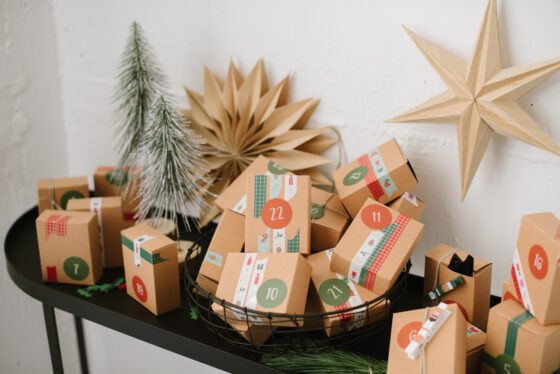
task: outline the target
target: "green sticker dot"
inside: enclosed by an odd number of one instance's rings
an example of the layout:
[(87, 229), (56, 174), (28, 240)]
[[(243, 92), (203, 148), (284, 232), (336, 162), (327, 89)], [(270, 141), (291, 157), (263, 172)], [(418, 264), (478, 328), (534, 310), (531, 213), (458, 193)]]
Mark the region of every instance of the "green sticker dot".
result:
[(344, 304), (349, 299), (351, 291), (347, 283), (343, 280), (335, 278), (327, 280), (323, 282), (319, 288), (319, 295), (321, 300), (327, 304), (331, 306), (338, 306)]
[(79, 281), (83, 280), (88, 277), (89, 271), (89, 267), (87, 263), (82, 259), (78, 257), (70, 257), (65, 260), (63, 267), (65, 274), (71, 279)]
[(287, 170), (276, 163), (271, 161), (269, 161), (268, 165), (268, 169), (272, 174), (279, 175), (285, 174), (287, 171)]
[(502, 354), (497, 357), (495, 361), (494, 366), (496, 374), (521, 374), (521, 371), (518, 365), (515, 361), (514, 358), (506, 354)]
[(361, 181), (366, 176), (368, 172), (368, 168), (363, 166), (361, 166), (356, 168), (351, 171), (344, 177), (343, 182), (344, 185), (349, 186), (353, 185)]
[(73, 190), (69, 190), (63, 194), (60, 200), (60, 204), (63, 210), (64, 209), (65, 210), (70, 199), (79, 199), (84, 198), (84, 196), (81, 192)]
[(126, 184), (128, 180), (128, 173), (126, 170), (120, 169), (114, 169), (114, 170), (107, 172), (105, 175), (106, 180), (111, 184), (115, 186), (122, 186)]
[(285, 283), (280, 279), (269, 279), (262, 284), (259, 288), (257, 292), (257, 303), (264, 308), (269, 309), (279, 306), (285, 299), (287, 295), (287, 287)]
[(322, 205), (315, 203), (314, 202), (311, 206), (311, 218), (314, 219), (319, 219), (323, 217), (324, 215), (324, 208)]

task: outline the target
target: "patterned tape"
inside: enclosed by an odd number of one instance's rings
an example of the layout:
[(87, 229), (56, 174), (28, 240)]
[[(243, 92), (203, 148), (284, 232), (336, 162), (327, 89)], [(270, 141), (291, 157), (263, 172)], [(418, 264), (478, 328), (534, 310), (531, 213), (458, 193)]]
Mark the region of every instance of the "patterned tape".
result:
[(211, 250), (207, 250), (204, 260), (205, 261), (219, 267), (223, 267), (223, 255)]
[[(144, 260), (153, 265), (154, 265), (167, 261), (167, 259), (160, 257), (162, 256), (158, 253), (152, 254), (149, 252), (140, 247), (140, 257)], [(121, 242), (124, 246), (133, 251), (134, 251), (134, 242), (130, 240), (124, 236), (121, 235)]]
[(247, 195), (245, 194), (235, 205), (232, 210), (237, 213), (241, 214), (245, 214), (246, 210), (247, 200)]
[(437, 307), (432, 310), (428, 318), (424, 321), (422, 326), (415, 336), (414, 336), (405, 349), (408, 358), (413, 360), (417, 358), (419, 354), (425, 352), (424, 348), (437, 333), (447, 320), (452, 312), (448, 309), (448, 305), (444, 303), (440, 303)]
[(527, 310), (533, 314), (534, 314), (534, 309), (531, 300), (523, 270), (518, 249), (516, 248), (514, 252), (512, 268), (511, 269), (511, 274), (513, 282), (516, 292), (518, 300), (520, 300)]
[(102, 219), (102, 199), (98, 197), (90, 199), (90, 204), (89, 208), (90, 212), (95, 213), (97, 217), (97, 220), (99, 228), (99, 236), (100, 244), (102, 255), (102, 263), (104, 267), (106, 264), (106, 257), (105, 248)]
[(428, 302), (434, 301), (440, 298), (444, 295), (450, 292), (460, 286), (464, 284), (464, 279), (461, 275), (437, 287), (433, 290), (427, 293), (424, 297), (425, 301)]
[(512, 318), (508, 323), (506, 338), (504, 353), (512, 357), (516, 356), (515, 355), (515, 351), (518, 331), (521, 325), (525, 323), (533, 318), (531, 314), (527, 311), (524, 312)]
[[(257, 291), (263, 281), (268, 258), (258, 261), (256, 260), (257, 254), (253, 253), (246, 253), (244, 257), (243, 264), (241, 268), (234, 294), (233, 303), (234, 304), (241, 307), (246, 307), (250, 309), (255, 309), (257, 302)], [(260, 318), (254, 316), (233, 311), (234, 315), (240, 320), (244, 320), (247, 316), (251, 321), (260, 322)]]
[(385, 194), (389, 199), (393, 194), (397, 192), (397, 188), (388, 171), (385, 165), (382, 157), (379, 151), (376, 148), (368, 153), (358, 158), (358, 163), (363, 167), (367, 168), (366, 182), (371, 194), (375, 200), (380, 200), (378, 199)]
[(407, 193), (404, 193), (403, 197), (415, 206), (418, 207), (418, 200), (416, 196), (410, 192), (405, 192)]
[(57, 236), (66, 236), (68, 231), (67, 224), (71, 216), (50, 215), (47, 219), (45, 223), (45, 231), (46, 241), (49, 237), (52, 233)]
[(134, 262), (136, 267), (139, 267), (141, 264), (141, 258), (142, 260), (141, 253), (142, 249), (141, 248), (141, 244), (150, 240), (154, 238), (155, 237), (147, 235), (143, 235), (133, 240)]
[(255, 175), (254, 178), (254, 210), (253, 212), (254, 218), (260, 218), (262, 213), (262, 209), (266, 201), (267, 193), (267, 175)]

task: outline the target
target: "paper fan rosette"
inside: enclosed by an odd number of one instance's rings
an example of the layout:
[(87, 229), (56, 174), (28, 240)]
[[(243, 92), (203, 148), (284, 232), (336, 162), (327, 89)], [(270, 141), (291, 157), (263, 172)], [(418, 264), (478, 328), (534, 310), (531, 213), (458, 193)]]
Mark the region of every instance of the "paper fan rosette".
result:
[[(320, 100), (310, 98), (291, 103), (287, 103), (289, 75), (269, 89), (264, 63), (260, 60), (245, 79), (234, 64), (230, 63), (226, 79), (222, 80), (208, 69), (204, 68), (204, 95), (185, 89), (191, 109), (183, 112), (191, 123), (192, 129), (203, 138), (205, 145), (204, 151), (210, 174), (211, 185), (207, 186), (210, 192), (217, 196), (250, 165), (257, 156), (262, 155), (295, 173), (309, 175), (315, 185), (332, 185), (331, 181), (319, 170), (319, 166), (331, 163), (330, 159), (318, 155), (334, 144), (341, 142), (337, 131), (331, 127), (304, 129)], [(200, 223), (204, 226), (220, 212), (212, 203), (213, 208), (201, 216)], [(209, 203), (214, 200), (215, 196), (208, 196)]]

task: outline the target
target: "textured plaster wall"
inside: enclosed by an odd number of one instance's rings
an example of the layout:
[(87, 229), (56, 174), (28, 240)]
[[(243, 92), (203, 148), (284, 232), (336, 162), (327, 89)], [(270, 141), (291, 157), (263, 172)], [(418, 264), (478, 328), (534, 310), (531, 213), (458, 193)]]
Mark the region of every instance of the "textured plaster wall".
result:
[[(337, 125), (341, 130), (349, 158), (353, 158), (391, 137), (397, 138), (412, 161), (421, 183), (416, 193), (426, 201), (424, 237), (413, 259), (415, 273), (423, 273), (423, 252), (442, 241), (494, 261), (493, 293), (499, 294), (501, 282), (507, 275), (522, 213), (553, 210), (560, 217), (560, 158), (518, 141), (496, 136), (490, 145), (465, 202), (460, 202), (456, 132), (454, 125), (387, 124), (383, 121), (444, 90), (444, 85), (401, 28), (401, 23), (466, 60), (470, 55), (487, 1), (402, 0), (306, 1), (162, 1), (54, 0), (25, 2), (7, 1), (0, 12), (1, 93), (0, 161), (2, 206), (8, 213), (0, 217), (0, 236), (16, 215), (35, 202), (33, 182), (40, 174), (90, 174), (96, 165), (114, 163), (111, 100), (118, 62), (131, 20), (136, 19), (144, 26), (181, 105), (186, 105), (182, 88), (185, 84), (201, 92), (203, 64), (225, 76), (228, 60), (233, 59), (245, 74), (260, 56), (265, 59), (271, 82), (292, 73), (291, 97), (295, 100), (311, 96), (322, 99), (312, 121), (317, 125)], [(507, 67), (560, 57), (559, 1), (553, 0), (530, 1), (502, 0), (498, 4), (503, 62)], [(92, 372), (151, 371), (163, 361), (170, 372), (191, 367), (192, 372), (201, 372), (203, 367), (92, 324), (85, 325)], [(2, 335), (1, 363), (21, 372), (35, 372), (35, 360), (46, 364), (47, 356), (38, 304), (14, 290), (3, 272), (1, 288), (12, 303), (2, 309), (1, 334), (15, 335), (12, 319), (28, 332), (25, 339), (4, 350), (6, 338)], [(560, 92), (560, 73), (521, 100), (524, 107), (560, 144), (560, 114), (557, 109)], [(34, 347), (39, 354), (32, 363), (25, 355), (25, 347)], [(46, 148), (47, 138), (53, 146)]]

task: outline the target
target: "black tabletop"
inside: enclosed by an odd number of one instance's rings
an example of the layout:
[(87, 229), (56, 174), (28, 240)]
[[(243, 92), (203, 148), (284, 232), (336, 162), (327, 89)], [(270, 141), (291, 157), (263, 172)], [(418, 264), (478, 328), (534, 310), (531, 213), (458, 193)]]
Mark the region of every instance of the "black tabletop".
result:
[[(77, 294), (77, 286), (42, 283), (35, 223), (37, 209), (33, 208), (20, 217), (11, 227), (6, 238), (5, 245), (8, 273), (17, 286), (32, 297), (51, 306), (184, 356), (232, 373), (272, 373), (276, 371), (261, 364), (259, 354), (230, 345), (205, 327), (202, 321), (190, 319), (185, 292), (183, 292), (183, 302), (180, 310), (156, 317), (121, 290), (116, 290), (106, 293), (97, 293), (91, 298), (85, 298)], [(368, 354), (376, 358), (386, 360), (388, 353), (390, 326), (352, 350)], [(421, 307), (422, 285), (422, 278), (410, 275), (407, 292), (399, 309), (406, 310)], [(112, 282), (123, 275), (123, 269), (106, 269), (99, 283)], [(197, 234), (187, 234), (186, 239), (195, 239)]]

